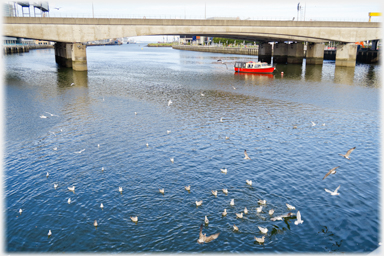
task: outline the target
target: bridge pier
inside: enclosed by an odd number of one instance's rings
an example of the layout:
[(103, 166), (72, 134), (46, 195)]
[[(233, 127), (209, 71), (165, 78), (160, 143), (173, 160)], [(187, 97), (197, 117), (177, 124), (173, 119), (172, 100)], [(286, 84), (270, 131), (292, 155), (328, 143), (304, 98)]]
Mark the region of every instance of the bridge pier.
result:
[(324, 52), (324, 44), (320, 43), (309, 43), (307, 46), (306, 60), (306, 64), (314, 64), (321, 65), (323, 64)]
[(272, 45), (268, 43), (263, 43), (259, 45), (258, 54), (258, 61), (263, 62), (271, 63), (272, 51)]
[(55, 60), (60, 66), (67, 67), (71, 67), (73, 70), (78, 71), (86, 71), (87, 69), (86, 49), (86, 45), (84, 45), (81, 43), (70, 43), (56, 42), (55, 45)]
[(346, 67), (355, 67), (356, 63), (357, 47), (357, 45), (353, 43), (349, 43), (345, 44), (342, 44), (337, 46), (336, 53), (336, 59), (335, 66)]
[(274, 45), (273, 62), (276, 63), (281, 63), (286, 64), (287, 62), (288, 48), (288, 44), (286, 44), (282, 42), (280, 44), (280, 42)]
[(293, 43), (288, 45), (287, 63), (290, 64), (302, 64), (304, 56), (304, 45), (301, 43)]

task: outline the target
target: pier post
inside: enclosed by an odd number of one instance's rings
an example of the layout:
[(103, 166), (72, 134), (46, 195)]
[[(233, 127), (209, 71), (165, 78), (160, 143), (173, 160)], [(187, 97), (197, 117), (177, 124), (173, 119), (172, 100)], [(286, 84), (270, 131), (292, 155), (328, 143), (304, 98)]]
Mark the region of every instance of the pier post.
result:
[(72, 43), (56, 42), (54, 46), (55, 52), (55, 60), (58, 65), (65, 67), (72, 67)]
[(304, 56), (304, 44), (302, 43), (293, 43), (288, 45), (288, 52), (287, 63), (290, 64), (302, 64), (302, 63)]
[(288, 45), (282, 42), (278, 42), (280, 43), (274, 44), (273, 61), (275, 63), (281, 63), (286, 64), (287, 62), (288, 49)]
[(80, 43), (74, 43), (72, 47), (72, 66), (73, 70), (78, 71), (86, 71), (87, 69), (86, 47), (87, 46)]
[(337, 46), (336, 53), (336, 59), (335, 66), (346, 67), (355, 67), (356, 63), (357, 47), (357, 45), (353, 43), (349, 43), (345, 44), (341, 44)]
[(272, 51), (272, 45), (268, 43), (263, 43), (259, 45), (258, 56), (258, 61), (263, 62), (271, 63)]
[(324, 52), (324, 44), (320, 43), (309, 43), (307, 46), (306, 60), (306, 64), (316, 64), (321, 65), (323, 64)]

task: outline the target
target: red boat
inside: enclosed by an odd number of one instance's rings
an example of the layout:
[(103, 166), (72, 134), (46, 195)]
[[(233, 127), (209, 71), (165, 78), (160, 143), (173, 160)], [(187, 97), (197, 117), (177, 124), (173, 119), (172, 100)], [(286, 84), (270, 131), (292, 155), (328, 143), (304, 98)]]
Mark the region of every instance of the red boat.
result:
[(248, 62), (235, 62), (234, 68), (236, 72), (258, 73), (273, 73), (273, 72), (275, 69), (276, 68), (269, 65), (265, 62), (256, 62), (250, 61)]

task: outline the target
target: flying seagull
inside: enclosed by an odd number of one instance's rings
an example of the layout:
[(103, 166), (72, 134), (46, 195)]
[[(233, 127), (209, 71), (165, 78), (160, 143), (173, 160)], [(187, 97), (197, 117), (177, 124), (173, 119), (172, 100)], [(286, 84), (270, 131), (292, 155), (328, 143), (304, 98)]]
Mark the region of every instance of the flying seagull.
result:
[(312, 126), (315, 126), (317, 124), (315, 123), (312, 121), (311, 120)]
[(340, 185), (334, 190), (336, 191), (331, 191), (325, 188), (325, 191), (331, 194), (332, 195), (339, 195), (339, 193), (337, 193), (337, 192), (340, 187)]
[(340, 167), (338, 166), (333, 168), (323, 177), (323, 180), (328, 176), (331, 174), (335, 174), (336, 173), (336, 169)]
[(40, 118), (46, 118), (48, 117), (44, 115), (40, 115)]
[(340, 155), (349, 160), (350, 160), (349, 156), (351, 153), (356, 147), (352, 147), (354, 148), (349, 149), (345, 155), (341, 154), (338, 155)]
[(286, 218), (289, 217), (293, 215), (293, 213), (289, 212), (289, 213), (281, 215), (275, 217), (270, 219), (271, 221), (282, 220), (284, 219), (282, 218)]
[(245, 155), (244, 159), (248, 159), (251, 160), (248, 155), (246, 150), (244, 150), (244, 155)]
[(202, 233), (203, 225), (202, 223), (200, 227), (199, 239), (196, 241), (200, 244), (207, 243), (212, 241), (218, 238), (218, 237), (220, 233), (217, 233), (207, 237), (206, 234), (204, 234)]
[(301, 215), (299, 210), (296, 215), (297, 215), (297, 219), (294, 223), (296, 224), (294, 225), (302, 224), (303, 222), (302, 218), (301, 220)]
[(80, 154), (81, 153), (86, 150), (84, 149), (81, 150), (74, 153), (76, 153)]

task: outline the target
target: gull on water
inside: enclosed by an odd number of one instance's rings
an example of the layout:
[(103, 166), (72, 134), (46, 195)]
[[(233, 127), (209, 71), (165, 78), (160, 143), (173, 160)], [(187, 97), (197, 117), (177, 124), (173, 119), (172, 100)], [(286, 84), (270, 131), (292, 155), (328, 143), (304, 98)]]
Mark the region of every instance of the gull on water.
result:
[(248, 214), (248, 211), (246, 207), (244, 209), (244, 214)]
[(214, 196), (216, 197), (217, 195), (217, 190), (213, 191), (214, 190), (211, 191)]
[(313, 121), (311, 121), (312, 125), (312, 127), (316, 125)]
[(168, 102), (168, 106), (169, 106), (173, 103), (172, 102), (170, 99)]
[(340, 187), (340, 185), (334, 190), (336, 191), (331, 191), (325, 188), (325, 191), (331, 194), (332, 195), (339, 195), (339, 193), (337, 193), (337, 192)]
[(162, 194), (164, 194), (164, 189), (159, 189), (159, 192)]
[(21, 208), (20, 207), (19, 212), (21, 215), (23, 210)]
[(197, 207), (202, 205), (203, 201), (201, 200), (202, 201), (197, 201), (195, 202)]
[(231, 87), (235, 90), (237, 89), (233, 86)]
[(341, 154), (338, 155), (340, 155), (349, 160), (350, 160), (349, 156), (356, 147), (352, 147), (354, 148), (349, 149), (345, 155)]
[(294, 210), (295, 208), (295, 207), (286, 203), (287, 208), (290, 210)]
[(55, 183), (54, 185), (54, 189), (56, 189), (58, 186), (59, 185)]
[(201, 96), (205, 96), (202, 92), (201, 95)]
[(47, 171), (46, 177), (48, 178), (49, 177), (49, 173)]
[(222, 173), (226, 173), (225, 174), (227, 173), (227, 168), (223, 168), (225, 169), (220, 169)]
[(122, 187), (119, 187), (119, 191), (121, 194), (123, 190)]
[(186, 189), (189, 193), (190, 189), (191, 186), (189, 185), (190, 186), (185, 186), (185, 191)]
[(59, 117), (59, 116), (48, 112), (44, 112), (50, 114), (51, 116), (55, 116)]
[(205, 217), (205, 221), (204, 221), (207, 226), (209, 223), (209, 221), (206, 215)]
[(174, 162), (174, 158), (170, 158), (170, 160), (173, 164)]
[(103, 166), (101, 170), (104, 171), (105, 170)]
[(238, 227), (234, 224), (233, 227), (233, 231), (239, 231)]
[(257, 212), (258, 213), (262, 212), (262, 210), (263, 206), (258, 207), (256, 208)]
[(50, 131), (48, 132), (56, 136), (55, 132)]
[(103, 209), (104, 207), (103, 203), (101, 203), (100, 208)]
[(44, 115), (40, 115), (40, 118), (46, 118), (48, 117)]
[(336, 169), (340, 167), (338, 166), (333, 168), (323, 177), (323, 180), (328, 176), (331, 174), (335, 174), (336, 173)]
[(137, 115), (137, 112), (135, 112), (135, 115)]
[(51, 230), (49, 230), (48, 235), (49, 236), (53, 235), (52, 234)]
[(132, 221), (133, 222), (137, 223), (138, 221), (138, 217), (137, 216), (135, 217), (130, 217)]
[(294, 223), (295, 225), (302, 224), (303, 223), (303, 219), (302, 221), (300, 211), (297, 211), (297, 215), (296, 213), (297, 219)]
[(235, 199), (231, 199), (230, 204), (232, 206), (234, 206), (235, 205), (234, 200)]
[(81, 150), (74, 153), (76, 153), (80, 154), (81, 153), (86, 150), (84, 149)]
[(274, 211), (274, 209), (270, 209), (272, 210), (269, 210), (269, 215), (273, 215)]
[(227, 136), (224, 138), (227, 140), (230, 138)]
[(252, 186), (252, 181), (250, 180), (246, 180), (246, 184)]
[(97, 220), (94, 221), (94, 226), (97, 227), (98, 225)]
[(73, 192), (75, 192), (75, 186), (71, 186), (73, 187), (68, 187), (68, 191), (69, 190)]
[(239, 218), (243, 218), (243, 213), (236, 213), (236, 217)]
[(228, 190), (226, 189), (222, 189), (222, 190), (224, 194), (228, 194)]
[(56, 151), (57, 149), (57, 147), (55, 147), (52, 149)]
[(254, 237), (257, 242), (260, 243), (264, 243), (264, 240), (265, 236), (260, 237), (262, 238)]
[(146, 143), (146, 146), (149, 147), (149, 145), (150, 144)]
[(246, 159), (251, 160), (249, 156), (248, 155), (246, 150), (244, 150), (244, 155), (245, 155), (244, 159)]
[(325, 123), (323, 123), (322, 126), (325, 126)]
[(170, 134), (171, 132), (171, 130), (167, 130), (167, 134)]
[(97, 146), (98, 147), (100, 147), (99, 143)]
[(207, 243), (212, 241), (218, 238), (218, 237), (220, 233), (217, 233), (207, 237), (205, 233), (204, 235), (202, 232), (203, 226), (203, 224), (201, 224), (200, 229), (199, 237), (197, 241), (200, 244)]
[(222, 216), (226, 216), (227, 214), (227, 212), (225, 208), (224, 211), (222, 214)]
[(259, 230), (263, 233), (265, 234), (269, 231), (267, 230), (269, 229), (258, 226)]
[(67, 202), (68, 202), (69, 205), (71, 203), (71, 199), (69, 198)]
[(223, 122), (222, 116), (220, 119), (220, 122)]
[(265, 205), (266, 204), (266, 200), (263, 200), (259, 199), (258, 202), (258, 204), (262, 204)]
[(71, 83), (71, 86), (75, 85), (75, 83)]

